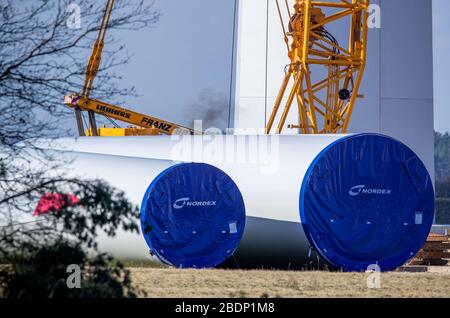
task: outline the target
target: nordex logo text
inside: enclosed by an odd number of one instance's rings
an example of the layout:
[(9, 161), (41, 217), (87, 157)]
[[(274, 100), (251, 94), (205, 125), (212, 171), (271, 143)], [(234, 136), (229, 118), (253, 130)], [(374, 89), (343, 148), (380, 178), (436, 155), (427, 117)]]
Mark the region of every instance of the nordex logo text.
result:
[(351, 196), (368, 195), (391, 195), (393, 190), (389, 189), (383, 189), (367, 188), (366, 185), (358, 185), (353, 187), (352, 187), (349, 192), (350, 197)]
[(199, 207), (216, 206), (217, 201), (191, 201), (189, 197), (184, 197), (186, 198), (181, 198), (177, 200), (173, 203), (173, 208), (176, 209), (182, 209), (187, 206), (188, 207)]

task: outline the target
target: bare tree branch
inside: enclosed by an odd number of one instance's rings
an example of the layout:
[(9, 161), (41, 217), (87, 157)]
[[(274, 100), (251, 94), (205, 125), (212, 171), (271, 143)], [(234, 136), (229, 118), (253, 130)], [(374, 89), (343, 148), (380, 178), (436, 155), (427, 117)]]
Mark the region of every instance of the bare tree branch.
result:
[[(0, 240), (0, 255), (12, 250), (37, 243), (58, 241), (61, 235), (68, 236), (90, 247), (95, 247), (97, 231), (102, 230), (113, 237), (119, 228), (138, 232), (136, 207), (130, 204), (124, 194), (100, 180), (80, 180), (67, 177), (61, 172), (66, 165), (50, 153), (36, 146), (35, 139), (42, 137), (58, 137), (61, 133), (60, 121), (68, 115), (73, 116), (73, 112), (63, 106), (63, 96), (71, 92), (80, 92), (84, 81), (85, 68), (98, 32), (106, 1), (84, 0), (25, 0), (21, 1), (5, 0), (0, 2)], [(134, 88), (126, 87), (119, 83), (120, 75), (114, 72), (116, 67), (127, 63), (130, 58), (122, 42), (114, 37), (114, 30), (136, 30), (152, 26), (159, 20), (160, 14), (151, 1), (130, 0), (116, 2), (109, 26), (106, 46), (94, 90), (95, 98), (107, 98), (112, 102), (125, 96), (136, 94)], [(62, 210), (39, 218), (39, 222), (31, 222), (24, 226), (14, 226), (33, 213), (39, 199), (47, 193), (73, 194), (81, 200), (75, 207), (68, 201)], [(80, 9), (81, 29), (70, 28), (68, 24), (74, 13), (67, 9), (74, 2)]]

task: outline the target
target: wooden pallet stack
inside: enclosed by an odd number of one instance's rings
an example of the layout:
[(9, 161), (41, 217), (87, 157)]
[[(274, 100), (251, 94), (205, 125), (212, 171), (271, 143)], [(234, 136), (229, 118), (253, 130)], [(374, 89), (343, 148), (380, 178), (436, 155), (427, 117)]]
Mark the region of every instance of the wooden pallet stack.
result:
[(434, 234), (432, 232), (429, 236), (423, 248), (415, 257), (409, 264), (410, 265), (435, 266), (441, 266), (450, 265), (450, 235), (446, 235)]

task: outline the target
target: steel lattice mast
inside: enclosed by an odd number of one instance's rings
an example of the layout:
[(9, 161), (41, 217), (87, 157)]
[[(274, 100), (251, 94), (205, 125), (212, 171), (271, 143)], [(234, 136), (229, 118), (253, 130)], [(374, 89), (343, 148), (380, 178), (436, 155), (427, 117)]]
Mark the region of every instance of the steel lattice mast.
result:
[[(279, 92), (270, 118), (266, 128), (266, 133), (271, 134), (285, 96), (286, 102), (275, 132), (280, 134), (286, 126), (286, 121), (295, 101), (298, 107), (299, 124), (288, 124), (287, 128), (298, 129), (303, 134), (314, 134), (347, 133), (355, 102), (358, 97), (363, 97), (358, 94), (366, 63), (367, 41), (368, 29), (367, 25), (369, 0), (335, 1), (330, 2), (306, 0), (295, 0), (293, 13), (287, 0), (285, 2), (290, 21), (285, 25), (279, 1), (276, 0), (278, 10), (288, 51), (288, 55), (291, 61), (286, 70), (286, 74)], [(350, 27), (348, 48), (344, 48), (334, 36), (327, 31), (327, 26), (339, 20), (347, 20)], [(323, 66), (326, 70), (324, 76), (320, 76), (320, 72), (316, 72), (318, 66)]]

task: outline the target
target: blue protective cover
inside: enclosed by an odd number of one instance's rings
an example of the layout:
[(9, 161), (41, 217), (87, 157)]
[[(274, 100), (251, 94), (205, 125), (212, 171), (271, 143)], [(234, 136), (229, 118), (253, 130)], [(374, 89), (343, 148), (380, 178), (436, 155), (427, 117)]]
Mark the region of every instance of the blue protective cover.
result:
[(144, 197), (141, 207), (141, 225), (144, 238), (154, 254), (162, 261), (169, 265), (179, 268), (211, 268), (219, 265), (232, 255), (238, 246), (242, 237), (245, 225), (245, 208), (242, 196), (237, 186), (229, 176), (218, 168), (205, 164), (188, 163), (174, 166), (161, 173), (150, 185)]
[(370, 265), (378, 265), (383, 272), (395, 269), (410, 259), (421, 249), (430, 231), (434, 217), (434, 192), (430, 176), (421, 160), (406, 146), (398, 141), (386, 136), (371, 134), (349, 136), (339, 140), (328, 147), (318, 155), (311, 165), (302, 184), (300, 196), (300, 215), (303, 227), (310, 242), (320, 255), (333, 265), (346, 271), (366, 271)]

